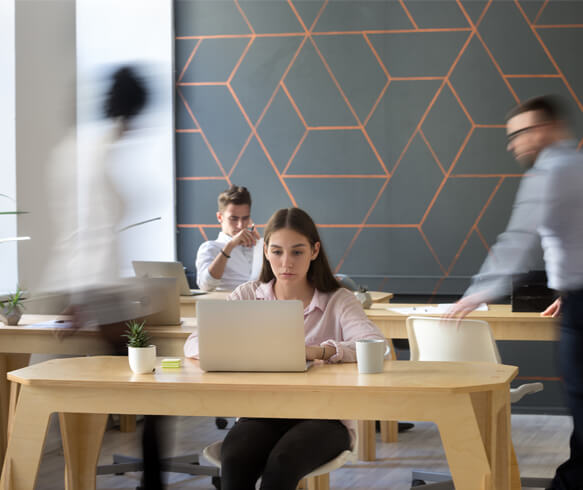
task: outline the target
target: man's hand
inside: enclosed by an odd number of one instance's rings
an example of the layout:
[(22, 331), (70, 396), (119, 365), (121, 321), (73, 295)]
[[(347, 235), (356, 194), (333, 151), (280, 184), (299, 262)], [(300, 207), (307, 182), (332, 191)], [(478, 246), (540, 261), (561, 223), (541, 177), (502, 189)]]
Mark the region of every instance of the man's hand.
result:
[(86, 315), (82, 306), (82, 305), (73, 304), (66, 307), (60, 314), (66, 316), (70, 316), (71, 318), (68, 328), (57, 329), (54, 334), (58, 339), (62, 339), (66, 337), (70, 336), (76, 333), (83, 325), (86, 320)]
[(556, 318), (560, 315), (561, 305), (561, 298), (558, 298), (542, 312), (541, 311), (540, 316), (545, 317), (549, 317)]
[(449, 310), (444, 316), (448, 320), (456, 319), (461, 320), (477, 308), (480, 304), (484, 303), (487, 298), (483, 293), (475, 293), (461, 299), (452, 306)]
[(251, 229), (243, 229), (233, 237), (230, 243), (233, 248), (239, 245), (249, 247), (254, 247), (260, 238), (260, 236), (253, 226)]

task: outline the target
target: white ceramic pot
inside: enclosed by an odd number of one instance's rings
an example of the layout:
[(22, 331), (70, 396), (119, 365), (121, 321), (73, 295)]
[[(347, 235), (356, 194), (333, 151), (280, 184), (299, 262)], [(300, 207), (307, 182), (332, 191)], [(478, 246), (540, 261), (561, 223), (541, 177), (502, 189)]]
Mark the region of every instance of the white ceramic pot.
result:
[(156, 345), (149, 345), (151, 346), (141, 348), (128, 346), (128, 352), (129, 364), (132, 371), (137, 374), (153, 373), (156, 363)]

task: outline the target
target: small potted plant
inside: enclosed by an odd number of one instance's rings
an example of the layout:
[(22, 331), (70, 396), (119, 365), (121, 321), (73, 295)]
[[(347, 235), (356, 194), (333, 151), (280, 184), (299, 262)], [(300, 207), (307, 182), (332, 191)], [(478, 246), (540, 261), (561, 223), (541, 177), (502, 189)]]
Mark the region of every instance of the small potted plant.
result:
[(0, 302), (0, 320), (6, 324), (12, 326), (17, 325), (22, 315), (22, 311), (25, 307), (22, 305), (23, 295), (24, 291), (18, 286), (14, 294), (9, 294), (6, 300)]
[(156, 362), (156, 346), (150, 344), (150, 338), (147, 332), (144, 328), (144, 322), (138, 322), (133, 320), (126, 323), (127, 327), (127, 333), (123, 336), (127, 338), (129, 364), (132, 371), (137, 374), (151, 373), (154, 370)]

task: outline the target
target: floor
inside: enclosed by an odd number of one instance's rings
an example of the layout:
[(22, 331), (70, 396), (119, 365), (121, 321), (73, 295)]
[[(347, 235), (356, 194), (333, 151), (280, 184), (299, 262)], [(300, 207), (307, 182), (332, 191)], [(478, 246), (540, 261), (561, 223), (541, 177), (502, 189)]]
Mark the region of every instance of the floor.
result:
[[(431, 423), (418, 422), (413, 429), (400, 435), (400, 442), (396, 444), (381, 443), (377, 438), (377, 460), (373, 462), (356, 462), (333, 472), (331, 476), (331, 488), (335, 490), (346, 489), (364, 490), (375, 489), (405, 490), (410, 488), (412, 468), (441, 471), (448, 469), (436, 426)], [(512, 415), (513, 439), (522, 475), (533, 477), (551, 477), (556, 467), (568, 456), (568, 440), (571, 430), (571, 420), (568, 416)], [(192, 417), (166, 418), (167, 445), (172, 454), (183, 454), (191, 452), (200, 452), (205, 445), (223, 438), (226, 431), (217, 429), (214, 418)], [(52, 430), (49, 434), (36, 486), (36, 490), (52, 490), (64, 488), (63, 477), (63, 459), (57, 430)], [(115, 426), (106, 431), (100, 460), (100, 464), (109, 464), (113, 453), (139, 456), (139, 437), (141, 426), (138, 422), (138, 433), (121, 433)], [(101, 475), (97, 477), (97, 489), (135, 489), (140, 479), (140, 473), (129, 473), (124, 475)], [(209, 477), (168, 474), (168, 489), (214, 489)]]

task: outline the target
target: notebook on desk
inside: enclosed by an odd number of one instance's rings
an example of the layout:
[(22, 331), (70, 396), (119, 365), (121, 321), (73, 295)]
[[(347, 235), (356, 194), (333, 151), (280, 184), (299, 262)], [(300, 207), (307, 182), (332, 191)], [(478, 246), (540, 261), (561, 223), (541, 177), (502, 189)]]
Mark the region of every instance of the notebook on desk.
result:
[(157, 277), (162, 277), (175, 278), (179, 287), (179, 294), (182, 296), (191, 296), (205, 294), (207, 292), (190, 289), (182, 263), (173, 261), (132, 261), (133, 268), (137, 277), (148, 277), (152, 278)]
[(274, 372), (305, 371), (308, 367), (305, 357), (305, 348), (303, 306), (301, 301), (242, 301), (208, 300), (197, 304), (197, 317), (199, 341), (199, 353), (200, 367), (205, 371), (270, 371)]

